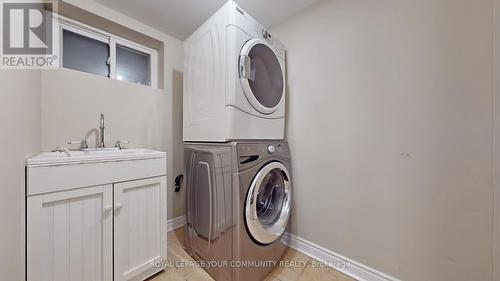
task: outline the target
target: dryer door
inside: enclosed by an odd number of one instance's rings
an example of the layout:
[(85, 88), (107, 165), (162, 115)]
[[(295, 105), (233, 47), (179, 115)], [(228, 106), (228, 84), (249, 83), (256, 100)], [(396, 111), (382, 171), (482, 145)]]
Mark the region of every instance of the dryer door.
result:
[(241, 50), (239, 61), (239, 76), (243, 91), (247, 99), (254, 108), (261, 113), (266, 114), (271, 114), (277, 109), (285, 93), (285, 83), (284, 68), (270, 44), (262, 39), (251, 39), (245, 43)]
[(247, 195), (245, 207), (245, 221), (247, 229), (251, 237), (257, 242), (261, 244), (269, 244), (277, 240), (285, 232), (289, 219), (291, 208), (291, 179), (287, 168), (280, 162), (275, 161), (267, 164), (262, 168), (258, 172), (251, 184)]

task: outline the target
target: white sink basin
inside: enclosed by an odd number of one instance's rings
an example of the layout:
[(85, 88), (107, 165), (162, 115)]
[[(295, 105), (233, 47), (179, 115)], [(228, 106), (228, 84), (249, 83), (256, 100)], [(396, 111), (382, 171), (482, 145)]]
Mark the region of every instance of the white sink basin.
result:
[(110, 161), (134, 160), (160, 158), (165, 158), (166, 154), (165, 152), (146, 149), (122, 149), (120, 150), (99, 150), (77, 151), (71, 151), (70, 154), (63, 152), (42, 152), (28, 159), (26, 164), (29, 166), (40, 166), (63, 165), (82, 163), (105, 162)]
[(41, 194), (76, 188), (123, 182), (132, 179), (138, 179), (162, 176), (166, 175), (166, 153), (164, 152), (146, 149), (123, 149), (121, 150), (101, 150), (79, 151), (70, 151), (71, 156), (66, 152), (42, 152), (32, 157), (27, 160), (27, 169), (28, 181), (27, 196), (31, 196)]

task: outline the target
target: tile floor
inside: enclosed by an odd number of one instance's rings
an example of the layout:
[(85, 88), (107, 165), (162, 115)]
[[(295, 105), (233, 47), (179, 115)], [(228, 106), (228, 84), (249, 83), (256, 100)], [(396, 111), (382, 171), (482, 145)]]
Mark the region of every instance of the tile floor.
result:
[[(313, 267), (311, 264), (312, 259), (290, 248), (283, 259), (285, 261), (302, 261), (296, 264), (304, 264), (304, 266), (298, 267), (277, 267), (264, 281), (301, 281), (306, 280), (329, 281), (352, 281), (355, 280), (329, 267)], [(198, 281), (215, 280), (201, 268), (181, 267), (183, 268), (169, 267), (164, 271), (148, 279), (148, 281)], [(181, 245), (183, 238), (183, 227), (168, 233), (168, 260), (174, 264), (178, 262), (188, 262), (193, 260), (183, 249)]]

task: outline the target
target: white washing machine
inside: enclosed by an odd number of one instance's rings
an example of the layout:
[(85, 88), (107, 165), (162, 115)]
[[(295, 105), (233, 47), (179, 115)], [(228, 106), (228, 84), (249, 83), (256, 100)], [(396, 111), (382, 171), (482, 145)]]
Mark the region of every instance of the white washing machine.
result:
[(184, 141), (196, 141), (225, 142), (230, 140), (253, 139), (284, 140), (285, 120), (285, 47), (253, 18), (245, 12), (233, 1), (229, 1), (212, 16), (185, 41), (184, 101), (184, 120), (183, 129)]

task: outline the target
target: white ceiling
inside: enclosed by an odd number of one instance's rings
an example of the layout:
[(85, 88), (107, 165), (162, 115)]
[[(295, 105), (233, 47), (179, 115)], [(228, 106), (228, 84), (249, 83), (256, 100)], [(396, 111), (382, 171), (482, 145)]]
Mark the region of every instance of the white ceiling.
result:
[[(119, 12), (136, 19), (178, 39), (183, 40), (187, 37), (212, 14), (228, 0), (122, 0), (95, 0), (98, 2)], [(319, 0), (237, 0), (240, 6), (265, 26), (269, 28), (273, 27), (302, 10), (317, 2)]]

